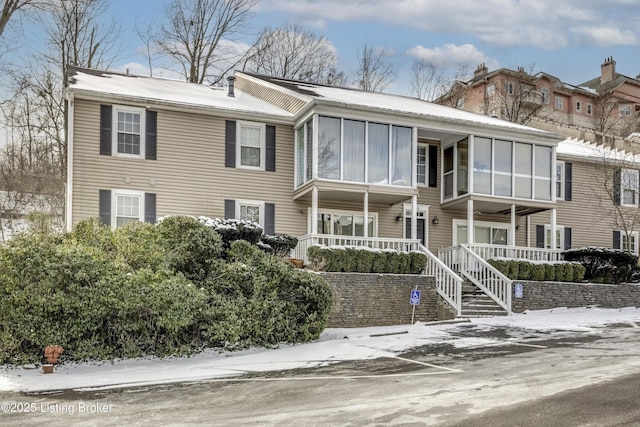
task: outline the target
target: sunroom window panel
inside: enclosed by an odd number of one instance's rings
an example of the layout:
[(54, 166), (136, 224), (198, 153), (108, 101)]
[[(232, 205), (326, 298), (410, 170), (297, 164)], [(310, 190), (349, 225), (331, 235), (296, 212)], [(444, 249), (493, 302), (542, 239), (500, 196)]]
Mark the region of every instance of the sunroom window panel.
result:
[(532, 176), (532, 144), (515, 143), (515, 173), (518, 174), (527, 175)]
[(515, 176), (515, 197), (520, 198), (532, 199), (532, 177), (527, 177)]
[(374, 184), (389, 184), (389, 126), (375, 123), (369, 123), (368, 130), (368, 182)]
[(458, 142), (457, 145), (457, 192), (458, 196), (460, 196), (468, 193), (468, 180), (469, 182), (468, 172), (469, 168), (468, 167), (468, 138)]
[(535, 199), (542, 200), (551, 200), (551, 179), (543, 179), (535, 178)]
[(360, 121), (344, 120), (344, 140), (343, 144), (344, 148), (343, 159), (344, 177), (342, 178), (346, 181), (364, 182), (365, 176), (365, 123)]
[(540, 177), (551, 178), (551, 158), (552, 150), (550, 147), (540, 146), (535, 146), (535, 176)]
[(499, 172), (512, 173), (512, 141), (495, 140), (495, 152), (494, 156), (495, 160), (495, 170)]
[(454, 173), (453, 169), (454, 161), (454, 147), (452, 146), (444, 149), (443, 157), (444, 165), (443, 175), (444, 197), (447, 198), (453, 197), (453, 193), (454, 189), (453, 185), (454, 181)]
[(411, 159), (412, 137), (412, 132), (411, 128), (394, 126), (392, 128), (393, 145), (392, 182), (393, 185), (407, 186), (411, 186), (411, 170), (412, 164)]
[(301, 127), (296, 130), (296, 169), (297, 167), (296, 176), (296, 186), (302, 185), (305, 181), (305, 152), (304, 127)]
[(492, 143), (491, 139), (476, 137), (474, 144), (474, 193), (485, 194), (491, 194), (491, 169), (492, 165), (491, 156), (492, 158), (491, 147)]
[(512, 178), (511, 174), (503, 174), (496, 172), (494, 176), (495, 186), (494, 190), (494, 194), (500, 196), (505, 196), (510, 197), (512, 194)]
[(313, 176), (313, 123), (311, 119), (305, 124), (306, 130), (306, 181), (310, 181)]
[(328, 179), (340, 179), (340, 150), (341, 128), (341, 120), (336, 118), (324, 117), (319, 117), (318, 130), (318, 177)]

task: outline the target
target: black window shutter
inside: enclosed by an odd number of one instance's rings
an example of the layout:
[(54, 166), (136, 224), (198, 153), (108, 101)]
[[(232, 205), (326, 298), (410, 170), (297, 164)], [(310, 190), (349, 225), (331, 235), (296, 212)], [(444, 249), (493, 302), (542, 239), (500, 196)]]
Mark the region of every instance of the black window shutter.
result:
[(271, 125), (266, 125), (266, 153), (265, 157), (266, 161), (265, 170), (268, 171), (276, 171), (276, 127)]
[(564, 193), (566, 202), (567, 201), (571, 201), (572, 199), (572, 163), (566, 162), (565, 163), (565, 186)]
[(99, 192), (99, 217), (101, 222), (107, 226), (111, 226), (111, 190), (103, 190), (102, 188)]
[(150, 160), (157, 160), (157, 111), (146, 111), (146, 119), (145, 117), (146, 124), (145, 147), (145, 159)]
[(265, 210), (264, 221), (265, 221), (263, 229), (265, 234), (270, 235), (274, 235), (275, 225), (275, 204), (271, 203), (265, 203)]
[(617, 205), (621, 205), (621, 170), (617, 169), (614, 174), (614, 183), (613, 181), (614, 189), (614, 203)]
[(156, 220), (156, 193), (145, 193), (145, 205), (144, 220), (145, 222), (155, 224)]
[(619, 231), (613, 231), (613, 249), (621, 249), (621, 232)]
[(564, 227), (564, 250), (572, 249), (571, 248), (572, 244), (571, 239), (571, 228), (569, 227)]
[(225, 199), (224, 204), (224, 218), (227, 219), (234, 219), (236, 218), (235, 209), (235, 200), (231, 199)]
[(544, 248), (545, 246), (545, 229), (544, 225), (536, 225), (536, 247), (540, 248)]
[(428, 152), (429, 175), (428, 180), (428, 187), (437, 187), (437, 159), (438, 147), (434, 145), (429, 145)]
[(236, 168), (236, 122), (231, 120), (226, 120), (225, 137), (225, 167)]
[(100, 155), (111, 155), (112, 141), (112, 106), (108, 105), (100, 105)]

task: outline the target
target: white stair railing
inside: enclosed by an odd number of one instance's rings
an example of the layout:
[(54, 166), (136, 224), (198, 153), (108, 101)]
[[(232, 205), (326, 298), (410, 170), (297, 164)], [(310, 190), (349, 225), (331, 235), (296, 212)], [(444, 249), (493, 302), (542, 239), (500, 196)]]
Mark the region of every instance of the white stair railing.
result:
[(457, 258), (460, 273), (466, 277), (486, 294), (489, 296), (509, 314), (511, 314), (511, 302), (512, 296), (511, 292), (512, 286), (512, 281), (499, 271), (489, 264), (481, 257), (464, 245), (460, 245)]
[(438, 293), (456, 312), (456, 316), (460, 316), (462, 309), (462, 287), (463, 279), (450, 268), (440, 259), (420, 243), (419, 250), (427, 256), (427, 262), (425, 274), (429, 276), (435, 276), (436, 280), (436, 289)]

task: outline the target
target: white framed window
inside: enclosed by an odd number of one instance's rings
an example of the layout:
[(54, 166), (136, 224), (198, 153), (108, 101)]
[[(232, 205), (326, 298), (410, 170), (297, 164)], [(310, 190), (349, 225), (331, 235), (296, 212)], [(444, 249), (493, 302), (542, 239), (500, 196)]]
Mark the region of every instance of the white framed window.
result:
[(492, 82), (491, 84), (488, 84), (486, 88), (486, 95), (487, 97), (491, 97), (494, 96), (495, 92), (495, 86)]
[(419, 143), (417, 149), (417, 185), (428, 185), (428, 180), (429, 172), (428, 167), (429, 159), (428, 161), (429, 144)]
[(626, 117), (631, 115), (631, 105), (629, 104), (622, 104), (624, 105), (619, 105), (618, 110), (619, 108), (619, 116), (622, 117)]
[(628, 236), (624, 231), (620, 231), (620, 237), (621, 249), (628, 251), (636, 255), (640, 254), (639, 253), (638, 243), (639, 241), (639, 233), (636, 231), (630, 232)]
[[(509, 233), (510, 223), (504, 223), (480, 221), (474, 221), (474, 243), (482, 244), (503, 245), (508, 245), (509, 239)], [(453, 245), (466, 244), (468, 243), (467, 220), (458, 219), (453, 219)]]
[(580, 101), (576, 101), (576, 112), (582, 112), (582, 102)]
[(112, 152), (118, 155), (144, 158), (145, 154), (145, 110), (140, 108), (121, 106), (113, 106), (112, 125), (113, 132), (112, 133)]
[(112, 229), (122, 227), (130, 223), (140, 221), (144, 221), (144, 192), (129, 190), (112, 190), (112, 206), (111, 225)]
[[(564, 243), (565, 245), (564, 238), (565, 234), (563, 225), (556, 225), (556, 239), (555, 243), (556, 245), (555, 249), (561, 249), (565, 248)], [(544, 248), (551, 249), (551, 224), (545, 224), (545, 237)]]
[(564, 109), (564, 100), (563, 98), (559, 96), (555, 96), (555, 109), (562, 110)]
[(512, 81), (506, 81), (505, 84), (505, 90), (507, 94), (512, 95), (514, 92), (514, 85)]
[(541, 89), (541, 93), (542, 103), (547, 104), (549, 103), (549, 97), (550, 99), (549, 93), (549, 89), (545, 87), (544, 87), (542, 88)]
[(240, 220), (250, 221), (258, 224), (262, 226), (264, 225), (264, 218), (265, 206), (264, 202), (260, 201), (242, 200), (236, 200), (236, 210), (238, 217), (236, 217)]
[(556, 190), (556, 199), (560, 200), (564, 200), (564, 193), (565, 165), (563, 161), (556, 161), (556, 178), (555, 182)]
[(639, 170), (622, 169), (620, 178), (621, 192), (620, 190), (621, 198), (621, 205), (626, 206), (638, 206), (639, 176)]
[[(322, 209), (318, 211), (317, 230), (318, 234), (345, 236), (356, 236), (360, 237), (364, 236), (364, 231), (365, 223), (363, 211), (336, 210), (334, 209)], [(369, 212), (367, 222), (367, 237), (377, 237), (378, 229), (378, 214), (375, 212)], [(308, 209), (309, 224), (308, 231), (311, 234), (311, 219), (312, 215), (311, 208)]]
[(592, 104), (587, 104), (587, 113), (588, 115), (592, 115)]
[(243, 122), (237, 121), (237, 151), (236, 156), (238, 168), (244, 168), (261, 170), (265, 170), (265, 148), (266, 140), (265, 136), (266, 128), (265, 124), (249, 122)]

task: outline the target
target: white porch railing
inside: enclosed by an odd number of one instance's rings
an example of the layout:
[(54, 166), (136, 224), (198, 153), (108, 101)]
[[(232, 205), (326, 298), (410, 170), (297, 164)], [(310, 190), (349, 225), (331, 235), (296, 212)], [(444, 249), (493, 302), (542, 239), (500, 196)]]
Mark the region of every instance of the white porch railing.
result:
[(435, 276), (436, 280), (436, 288), (441, 297), (454, 308), (456, 312), (456, 316), (460, 316), (462, 309), (462, 287), (463, 279), (444, 263), (444, 262), (422, 245), (421, 244), (419, 250), (427, 256), (427, 262), (425, 274), (429, 276)]
[(407, 252), (419, 250), (420, 240), (384, 238), (374, 237), (343, 236), (333, 235), (309, 234), (298, 238), (298, 244), (291, 254), (293, 258), (303, 259), (307, 263), (307, 252), (310, 246), (329, 246), (352, 247), (366, 247), (376, 249), (394, 250), (400, 252)]
[(436, 280), (436, 289), (438, 293), (455, 311), (457, 316), (461, 315), (462, 297), (462, 287), (463, 279), (434, 254), (421, 244), (419, 240), (382, 238), (327, 235), (314, 235), (310, 234), (298, 238), (298, 244), (291, 254), (293, 258), (303, 259), (307, 263), (307, 252), (310, 247), (316, 245), (350, 247), (365, 247), (377, 249), (395, 250), (401, 252), (419, 251), (427, 256), (427, 263), (424, 274), (430, 276), (434, 276)]
[(465, 245), (471, 250), (485, 260), (495, 258), (525, 259), (535, 261), (559, 261), (563, 260), (562, 254), (562, 250), (557, 250), (541, 248), (510, 246), (482, 244), (474, 243)]
[(511, 315), (511, 295), (512, 281), (488, 263), (480, 256), (465, 245), (450, 248), (439, 251), (439, 256), (445, 264), (454, 269), (459, 271), (462, 275), (466, 277)]

